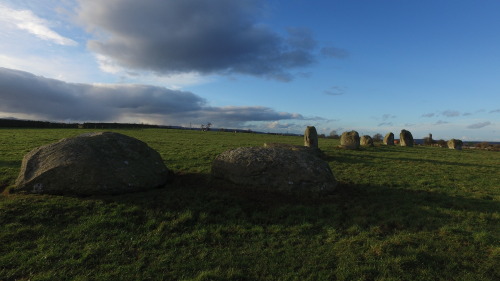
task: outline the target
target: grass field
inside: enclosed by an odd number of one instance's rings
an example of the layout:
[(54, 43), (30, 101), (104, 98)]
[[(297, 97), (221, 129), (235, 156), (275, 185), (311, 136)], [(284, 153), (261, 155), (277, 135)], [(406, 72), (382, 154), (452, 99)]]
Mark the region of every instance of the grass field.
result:
[[(210, 181), (210, 164), (216, 155), (228, 149), (241, 146), (259, 146), (266, 142), (278, 142), (302, 145), (303, 138), (252, 134), (146, 129), (142, 130), (122, 130), (118, 132), (143, 140), (160, 153), (168, 167), (176, 173), (176, 180), (167, 187), (147, 192), (123, 195), (79, 198), (57, 196), (0, 194), (0, 280), (500, 280), (500, 153), (477, 150), (458, 151), (428, 147), (395, 147), (379, 146), (353, 151), (337, 149), (338, 140), (320, 139), (319, 144), (340, 184), (337, 193), (322, 197), (298, 197), (275, 193), (254, 192), (217, 185)], [(35, 147), (89, 131), (65, 129), (0, 129), (0, 190), (13, 185), (18, 173), (23, 155)]]

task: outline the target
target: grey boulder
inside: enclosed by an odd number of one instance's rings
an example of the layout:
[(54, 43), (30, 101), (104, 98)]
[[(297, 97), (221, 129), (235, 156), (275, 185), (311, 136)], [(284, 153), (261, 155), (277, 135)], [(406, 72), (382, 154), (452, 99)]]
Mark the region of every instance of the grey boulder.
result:
[(351, 131), (349, 132), (343, 132), (341, 136), (340, 143), (343, 148), (348, 149), (358, 149), (360, 145), (360, 139), (359, 135), (357, 131)]
[(384, 144), (389, 146), (393, 146), (394, 144), (394, 134), (391, 132), (390, 132), (386, 134), (383, 141)]
[(413, 147), (414, 141), (413, 137), (411, 133), (411, 132), (408, 131), (404, 129), (400, 131), (400, 146), (404, 146)]
[(82, 134), (72, 138), (63, 139), (58, 142), (36, 148), (27, 154), (22, 161), (21, 171), (16, 181), (16, 188), (12, 191), (19, 192), (49, 194), (74, 195), (95, 195), (118, 194), (141, 191), (163, 186), (171, 179), (172, 174), (165, 165), (161, 157), (158, 153), (143, 142), (131, 137), (116, 133), (108, 132)]
[(242, 147), (226, 151), (216, 157), (212, 165), (212, 174), (214, 178), (221, 179), (245, 188), (257, 190), (309, 193), (326, 193), (335, 190), (337, 183), (331, 170), (328, 163), (313, 155), (302, 151), (295, 151), (290, 149), (278, 147)]

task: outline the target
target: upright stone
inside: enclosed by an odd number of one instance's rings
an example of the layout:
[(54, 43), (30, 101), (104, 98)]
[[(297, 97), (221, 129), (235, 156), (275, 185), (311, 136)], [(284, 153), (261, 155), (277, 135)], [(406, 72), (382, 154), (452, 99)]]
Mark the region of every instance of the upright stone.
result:
[(413, 147), (414, 141), (413, 137), (411, 133), (412, 132), (406, 131), (408, 130), (402, 129), (400, 135), (400, 145), (403, 146)]
[(362, 146), (368, 146), (373, 147), (374, 145), (374, 143), (372, 137), (368, 135), (363, 135), (360, 140), (361, 147)]
[(340, 142), (342, 147), (346, 149), (358, 149), (360, 145), (360, 138), (358, 132), (353, 130), (354, 131), (347, 132), (343, 132), (341, 136)]
[(391, 132), (390, 132), (386, 134), (384, 138), (383, 143), (386, 145), (394, 145), (394, 134)]
[(82, 134), (76, 137), (64, 139), (54, 143), (37, 148), (28, 153), (23, 159), (19, 176), (16, 182), (16, 188), (11, 191), (15, 192), (67, 195), (95, 195), (118, 194), (148, 190), (165, 185), (171, 178), (171, 173), (165, 165), (159, 153), (140, 140), (117, 133), (102, 132)]
[(449, 149), (462, 150), (463, 142), (461, 140), (455, 139), (450, 139), (447, 143)]
[(318, 137), (316, 129), (314, 126), (307, 126), (307, 127), (304, 134), (304, 146), (316, 148), (318, 148)]

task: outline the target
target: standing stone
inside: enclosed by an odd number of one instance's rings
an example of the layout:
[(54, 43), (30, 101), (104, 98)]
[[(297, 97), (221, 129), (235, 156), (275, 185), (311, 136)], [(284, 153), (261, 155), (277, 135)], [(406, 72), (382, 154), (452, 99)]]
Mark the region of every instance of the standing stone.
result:
[(383, 143), (386, 145), (390, 145), (390, 146), (394, 145), (394, 134), (391, 132), (390, 132), (386, 134), (384, 138)]
[(374, 145), (374, 143), (372, 137), (368, 135), (363, 135), (365, 136), (362, 136), (360, 140), (360, 144), (363, 146), (368, 146), (373, 147)]
[(462, 150), (463, 142), (460, 140), (454, 139), (450, 139), (447, 143), (449, 149)]
[(304, 134), (304, 146), (316, 148), (318, 148), (318, 137), (316, 129), (314, 126), (307, 126), (307, 127)]
[(346, 149), (358, 149), (360, 145), (360, 138), (358, 132), (353, 130), (354, 131), (347, 132), (343, 132), (341, 136), (340, 142), (342, 147)]
[(165, 185), (172, 175), (165, 165), (159, 153), (140, 140), (117, 133), (106, 132), (82, 134), (76, 137), (64, 139), (54, 143), (37, 148), (28, 153), (23, 159), (20, 173), (16, 183), (17, 188), (11, 190), (15, 192), (67, 195), (95, 195), (118, 194), (148, 190)]
[(400, 135), (400, 145), (403, 146), (413, 147), (414, 141), (413, 137), (411, 133), (412, 132), (406, 131), (408, 130), (402, 129)]

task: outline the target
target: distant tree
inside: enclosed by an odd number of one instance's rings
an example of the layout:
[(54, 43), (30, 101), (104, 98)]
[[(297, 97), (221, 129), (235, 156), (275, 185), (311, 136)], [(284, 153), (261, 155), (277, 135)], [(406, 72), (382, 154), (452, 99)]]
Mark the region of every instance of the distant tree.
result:
[(445, 140), (441, 139), (436, 142), (440, 147), (447, 147), (447, 142)]
[(382, 142), (383, 140), (383, 136), (379, 133), (375, 133), (377, 134), (373, 135), (373, 141), (376, 142)]
[(335, 139), (339, 139), (340, 137), (337, 132), (336, 130), (332, 130), (329, 135), (329, 138)]
[(326, 138), (326, 135), (325, 134), (321, 134), (317, 137), (322, 138)]

